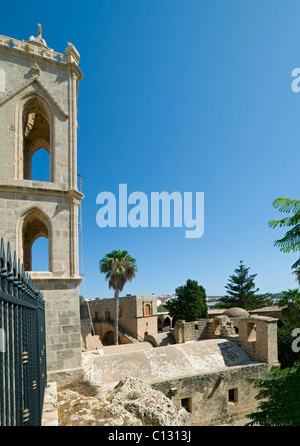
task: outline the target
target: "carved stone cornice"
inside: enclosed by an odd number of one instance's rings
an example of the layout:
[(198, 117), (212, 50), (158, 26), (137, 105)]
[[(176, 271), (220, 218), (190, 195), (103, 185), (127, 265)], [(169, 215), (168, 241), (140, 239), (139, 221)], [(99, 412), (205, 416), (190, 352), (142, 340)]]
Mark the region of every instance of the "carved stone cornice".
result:
[(78, 204), (85, 197), (82, 193), (77, 190), (73, 189), (65, 190), (54, 187), (52, 188), (44, 186), (46, 187), (20, 185), (14, 184), (15, 185), (6, 184), (2, 184), (0, 187), (0, 193), (20, 194), (33, 195), (39, 195), (50, 197), (61, 197), (66, 198), (72, 201), (75, 200)]

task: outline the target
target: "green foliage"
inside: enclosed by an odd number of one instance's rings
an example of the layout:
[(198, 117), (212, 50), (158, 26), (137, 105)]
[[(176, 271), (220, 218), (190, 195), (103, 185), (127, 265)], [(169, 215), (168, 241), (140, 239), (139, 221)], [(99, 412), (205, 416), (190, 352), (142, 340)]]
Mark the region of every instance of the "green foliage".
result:
[(227, 290), (227, 295), (221, 298), (219, 303), (214, 308), (222, 308), (239, 307), (248, 310), (259, 308), (273, 304), (273, 300), (269, 299), (270, 294), (256, 294), (259, 289), (255, 287), (254, 280), (257, 274), (248, 275), (250, 268), (245, 266), (241, 259), (239, 267), (235, 269), (234, 274), (229, 277), (229, 281), (225, 287)]
[[(278, 328), (278, 356), (281, 366), (270, 372), (266, 379), (259, 379), (251, 380), (259, 391), (256, 397), (260, 402), (257, 411), (246, 416), (252, 420), (249, 425), (272, 426), (300, 426), (300, 367), (299, 354), (292, 351), (292, 345), (294, 338), (292, 331), (296, 327), (300, 320), (300, 294), (298, 289), (289, 290), (282, 292), (277, 305), (286, 307), (281, 310), (285, 317), (283, 326)], [(282, 212), (291, 213), (294, 215), (278, 220), (273, 220), (269, 222), (269, 226), (274, 228), (278, 227), (292, 227), (283, 238), (275, 241), (273, 246), (278, 246), (282, 252), (295, 252), (300, 250), (300, 201), (283, 198), (279, 198), (273, 202), (273, 206)], [(300, 284), (300, 257), (292, 266)]]
[[(278, 198), (273, 202), (273, 206), (281, 212), (288, 213), (293, 213), (293, 215), (289, 217), (286, 217), (280, 220), (273, 220), (269, 221), (269, 226), (273, 228), (280, 227), (289, 227), (293, 226), (290, 230), (286, 232), (285, 236), (281, 239), (279, 239), (274, 242), (274, 246), (279, 247), (282, 252), (287, 253), (291, 252), (296, 252), (300, 250), (300, 201), (296, 200), (292, 200), (287, 198)], [(300, 257), (292, 266), (293, 269), (300, 267)]]
[(292, 325), (288, 322), (285, 322), (282, 327), (278, 327), (277, 331), (278, 351), (278, 360), (281, 365), (281, 369), (284, 369), (288, 367), (292, 367), (295, 362), (299, 360), (299, 353), (294, 352), (292, 349), (292, 344), (295, 339), (295, 336), (292, 336), (292, 332), (296, 326)]
[(277, 300), (277, 305), (282, 306), (282, 313), (286, 322), (287, 320), (291, 325), (295, 325), (300, 323), (300, 293), (299, 289), (289, 289), (286, 291), (282, 291), (281, 295), (278, 301)]
[(166, 305), (170, 315), (172, 317), (176, 320), (181, 319), (187, 322), (193, 321), (202, 318), (207, 318), (207, 313), (206, 294), (205, 290), (197, 281), (188, 279), (185, 285), (179, 287), (175, 290), (178, 297), (166, 302)]
[(280, 296), (277, 302), (277, 305), (282, 306), (288, 305), (290, 302), (294, 303), (300, 307), (300, 292), (298, 288), (294, 289), (289, 289), (280, 293)]
[(105, 279), (109, 281), (109, 288), (113, 288), (115, 290), (122, 291), (124, 286), (127, 281), (131, 281), (135, 276), (137, 270), (137, 266), (135, 264), (136, 260), (129, 255), (127, 251), (114, 250), (110, 253), (106, 254), (106, 256), (99, 261), (100, 272), (105, 274)]
[(85, 299), (84, 298), (82, 295), (79, 295), (79, 301), (80, 303), (84, 302)]
[(298, 282), (300, 286), (300, 266), (295, 268), (294, 269), (292, 272), (295, 276), (297, 281), (298, 281)]
[(294, 339), (292, 332), (294, 328), (298, 328), (300, 323), (300, 293), (299, 289), (289, 289), (286, 291), (282, 291), (279, 299), (276, 304), (282, 307), (283, 323), (282, 327), (278, 327), (277, 333), (278, 339), (278, 359), (281, 365), (281, 368), (291, 367), (299, 358), (299, 354), (293, 352), (291, 346)]
[(157, 308), (157, 312), (167, 312), (168, 310), (167, 306), (165, 305), (159, 305)]
[(293, 367), (282, 370), (278, 367), (269, 373), (266, 379), (258, 379), (250, 380), (259, 391), (256, 397), (260, 402), (258, 406), (258, 411), (245, 416), (251, 419), (250, 425), (271, 426), (300, 426), (300, 360), (293, 365)]
[(118, 329), (119, 307), (119, 292), (123, 290), (124, 285), (129, 281), (130, 281), (134, 278), (137, 271), (136, 260), (129, 255), (127, 251), (115, 250), (109, 253), (103, 258), (99, 262), (99, 266), (100, 272), (105, 274), (105, 279), (108, 280), (109, 288), (112, 288), (115, 292), (115, 297), (114, 331), (114, 341), (117, 346), (118, 342)]

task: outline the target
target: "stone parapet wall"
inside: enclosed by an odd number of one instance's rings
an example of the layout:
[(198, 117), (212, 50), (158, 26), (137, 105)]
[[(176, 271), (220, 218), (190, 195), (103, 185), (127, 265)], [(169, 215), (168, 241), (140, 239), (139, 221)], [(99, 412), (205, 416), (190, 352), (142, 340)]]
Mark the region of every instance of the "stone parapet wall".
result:
[(177, 321), (175, 325), (174, 332), (174, 336), (177, 343), (182, 343), (197, 340), (204, 339), (208, 339), (212, 337), (212, 333), (210, 327), (211, 321), (207, 319), (199, 319), (201, 320), (191, 322), (187, 322), (182, 320)]
[(261, 316), (251, 316), (247, 318), (241, 318), (239, 322), (239, 335), (236, 341), (240, 346), (244, 350), (248, 353), (250, 357), (257, 361), (262, 361), (267, 363), (271, 366), (279, 365), (278, 364), (277, 325), (278, 319)]
[(277, 336), (277, 323), (278, 319), (264, 316), (254, 316), (235, 318), (231, 319), (226, 315), (220, 315), (210, 319), (202, 319), (193, 322), (177, 321), (174, 329), (172, 332), (177, 343), (182, 343), (199, 340), (218, 338), (225, 338), (238, 344), (253, 360), (268, 363), (271, 367), (279, 364), (278, 363)]

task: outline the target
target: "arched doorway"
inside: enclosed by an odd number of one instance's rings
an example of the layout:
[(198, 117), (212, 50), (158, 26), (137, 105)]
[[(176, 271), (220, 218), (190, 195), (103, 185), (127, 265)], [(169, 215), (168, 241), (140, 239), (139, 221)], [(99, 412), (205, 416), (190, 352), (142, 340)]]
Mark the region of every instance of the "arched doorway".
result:
[[(101, 340), (101, 341), (104, 347), (105, 346), (114, 345), (114, 331), (112, 330), (108, 330), (103, 336)], [(118, 343), (121, 344), (120, 337), (118, 337)]]
[(164, 320), (163, 325), (164, 329), (166, 327), (170, 327), (171, 323), (170, 318), (167, 316)]

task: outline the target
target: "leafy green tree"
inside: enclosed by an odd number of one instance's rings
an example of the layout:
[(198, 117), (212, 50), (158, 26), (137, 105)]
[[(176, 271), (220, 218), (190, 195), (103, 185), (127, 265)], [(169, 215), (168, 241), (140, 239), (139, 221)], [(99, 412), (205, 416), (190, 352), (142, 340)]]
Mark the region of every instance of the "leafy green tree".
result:
[(159, 305), (157, 308), (157, 312), (167, 312), (168, 310), (167, 306), (165, 305)]
[(282, 291), (277, 302), (277, 305), (282, 306), (288, 305), (290, 303), (294, 303), (299, 306), (300, 306), (300, 292), (298, 288), (294, 289), (289, 289), (286, 291)]
[(277, 331), (278, 341), (278, 358), (282, 369), (293, 366), (294, 362), (299, 359), (299, 354), (293, 352), (291, 347), (294, 337), (292, 333), (294, 329), (298, 327), (300, 322), (300, 293), (299, 289), (289, 289), (286, 291), (282, 291), (276, 305), (282, 306), (283, 324), (280, 328), (279, 326)]
[(118, 345), (118, 329), (119, 307), (119, 294), (123, 289), (126, 283), (134, 278), (137, 271), (136, 260), (129, 255), (127, 251), (115, 250), (109, 253), (103, 258), (99, 262), (99, 266), (100, 272), (105, 274), (105, 279), (108, 280), (109, 288), (112, 288), (114, 291), (115, 307), (114, 328), (114, 341), (115, 345)]
[(295, 362), (299, 360), (299, 353), (293, 351), (292, 346), (293, 341), (295, 340), (295, 336), (293, 334), (293, 330), (295, 329), (295, 325), (291, 325), (291, 323), (287, 321), (280, 327), (278, 327), (277, 332), (278, 357), (279, 362), (282, 370), (288, 367), (292, 367)]
[(300, 293), (299, 289), (289, 289), (286, 291), (282, 291), (281, 295), (276, 304), (282, 307), (282, 313), (284, 317), (291, 325), (297, 325), (300, 321)]
[[(294, 252), (300, 251), (300, 201), (281, 197), (276, 199), (273, 203), (273, 206), (281, 212), (288, 213), (292, 213), (293, 215), (283, 218), (280, 220), (269, 220), (269, 226), (273, 228), (280, 227), (291, 227), (291, 229), (287, 231), (284, 237), (275, 241), (273, 245), (279, 247), (281, 251), (285, 253)], [(299, 259), (292, 265), (292, 269), (296, 269), (300, 267), (300, 256)]]
[(258, 379), (250, 380), (259, 391), (256, 397), (260, 402), (258, 406), (258, 411), (245, 416), (251, 419), (250, 425), (271, 426), (300, 426), (300, 360), (293, 365), (293, 367), (282, 370), (278, 367), (271, 371), (265, 379)]
[(176, 288), (176, 292), (177, 298), (166, 302), (166, 305), (170, 315), (172, 317), (176, 320), (182, 319), (188, 322), (197, 320), (201, 318), (207, 318), (207, 313), (206, 294), (205, 290), (197, 281), (188, 279), (185, 285)]
[[(249, 424), (253, 425), (256, 424), (263, 426), (300, 426), (300, 368), (299, 353), (293, 352), (292, 345), (294, 338), (293, 331), (300, 319), (299, 293), (299, 289), (289, 290), (282, 292), (278, 304), (285, 307), (282, 311), (285, 317), (283, 326), (278, 328), (278, 358), (281, 364), (281, 369), (278, 367), (269, 373), (268, 379), (260, 379), (252, 380), (255, 387), (260, 390), (256, 397), (260, 402), (257, 411), (246, 416), (252, 420)], [(286, 198), (279, 198), (273, 202), (273, 206), (282, 212), (293, 213), (293, 215), (279, 220), (273, 220), (269, 221), (269, 227), (292, 227), (286, 233), (284, 237), (274, 242), (274, 246), (278, 246), (282, 252), (295, 252), (300, 250), (300, 201)], [(293, 271), (300, 285), (300, 257), (292, 266)]]
[(256, 274), (249, 275), (250, 268), (245, 266), (241, 259), (239, 267), (234, 270), (235, 274), (231, 275), (225, 289), (227, 289), (227, 295), (221, 298), (219, 303), (216, 306), (216, 308), (222, 308), (239, 307), (248, 310), (259, 308), (274, 304), (270, 298), (270, 294), (256, 294), (259, 289), (255, 287), (254, 279), (258, 275)]

